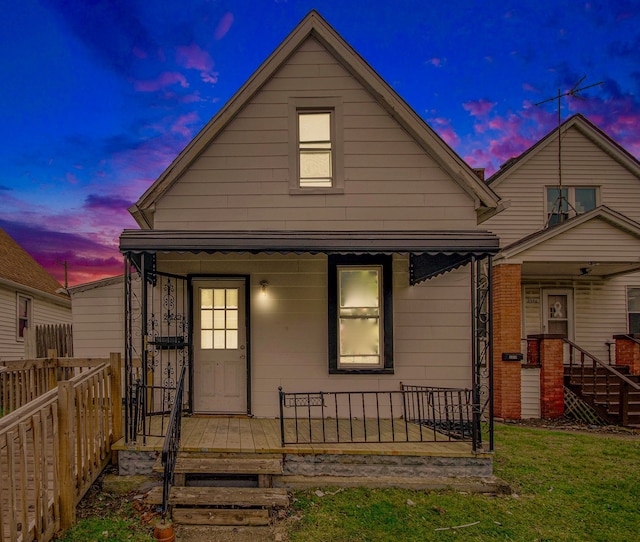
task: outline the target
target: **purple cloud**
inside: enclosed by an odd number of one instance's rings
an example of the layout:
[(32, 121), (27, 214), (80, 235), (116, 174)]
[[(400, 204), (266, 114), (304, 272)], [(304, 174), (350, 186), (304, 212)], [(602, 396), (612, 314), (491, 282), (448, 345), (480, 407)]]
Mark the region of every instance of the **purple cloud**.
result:
[(234, 15), (228, 11), (221, 19), (214, 33), (214, 37), (216, 40), (220, 40), (227, 34), (231, 27), (234, 21)]
[(134, 90), (141, 92), (155, 92), (169, 86), (178, 84), (183, 88), (189, 87), (186, 77), (182, 74), (177, 72), (164, 72), (154, 80), (138, 81), (134, 81)]
[(484, 117), (495, 107), (496, 103), (483, 99), (478, 100), (473, 100), (462, 104), (462, 107), (467, 111), (474, 117)]
[(133, 203), (133, 202), (124, 198), (116, 196), (103, 196), (95, 194), (90, 194), (85, 198), (84, 208), (88, 210), (93, 210), (120, 211), (127, 210)]

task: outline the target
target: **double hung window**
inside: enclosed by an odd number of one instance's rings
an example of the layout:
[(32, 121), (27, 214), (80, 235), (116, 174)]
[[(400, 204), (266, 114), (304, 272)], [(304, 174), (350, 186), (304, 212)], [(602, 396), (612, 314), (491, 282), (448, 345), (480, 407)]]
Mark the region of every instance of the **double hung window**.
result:
[(25, 330), (31, 327), (32, 323), (32, 302), (31, 298), (18, 294), (17, 295), (17, 322), (16, 335), (17, 339), (21, 341), (24, 340)]
[(597, 187), (568, 186), (570, 187), (563, 187), (561, 191), (558, 187), (546, 187), (546, 217), (548, 226), (552, 226), (562, 222), (573, 216), (585, 213), (593, 209), (597, 206)]

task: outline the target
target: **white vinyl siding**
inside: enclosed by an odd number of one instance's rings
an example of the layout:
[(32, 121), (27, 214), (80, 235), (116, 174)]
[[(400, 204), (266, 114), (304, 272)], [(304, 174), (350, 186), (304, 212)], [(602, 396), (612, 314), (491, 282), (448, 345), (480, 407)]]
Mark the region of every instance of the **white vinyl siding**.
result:
[[(470, 281), (468, 268), (460, 269), (413, 287), (409, 286), (409, 257), (395, 255), (393, 268), (394, 374), (328, 375), (328, 328), (327, 257), (322, 255), (219, 255), (163, 254), (158, 257), (158, 270), (202, 275), (213, 274), (225, 276), (250, 274), (251, 334), (252, 412), (258, 416), (278, 416), (277, 390), (279, 385), (286, 391), (396, 390), (401, 382), (438, 386), (467, 387), (471, 385), (470, 346), (471, 342), (469, 288)], [(262, 296), (260, 282), (268, 281), (267, 295)]]
[[(556, 185), (558, 181), (558, 163), (557, 140), (553, 139), (546, 147), (539, 150), (524, 163), (498, 183), (491, 185), (503, 200), (510, 200), (510, 207), (487, 221), (482, 225), (498, 234), (501, 239), (501, 246), (506, 246), (544, 227), (546, 216), (545, 197), (546, 187)], [(605, 205), (627, 216), (633, 220), (640, 222), (640, 180), (630, 171), (590, 140), (576, 128), (571, 128), (562, 135), (562, 167), (564, 187), (598, 187), (598, 205)]]
[[(25, 353), (23, 340), (18, 340), (16, 332), (17, 326), (17, 293), (15, 289), (7, 288), (0, 288), (0, 360), (15, 359), (23, 359)], [(42, 298), (33, 293), (19, 292), (23, 295), (31, 299), (32, 326), (51, 324), (71, 323), (71, 308), (64, 305), (64, 299), (59, 303)]]
[(540, 368), (536, 367), (523, 367), (521, 371), (521, 415), (522, 419), (540, 418)]
[[(154, 228), (189, 230), (207, 229), (222, 230), (242, 229), (265, 230), (416, 230), (471, 229), (477, 227), (473, 201), (344, 67), (311, 36), (259, 91), (193, 163), (188, 170), (156, 204)], [(289, 100), (295, 98), (338, 98), (342, 105), (344, 190), (338, 194), (290, 194)]]
[(124, 290), (123, 277), (113, 280), (109, 280), (102, 284), (97, 283), (95, 288), (72, 290), (74, 355), (78, 357), (109, 357), (110, 352), (118, 352), (124, 355)]

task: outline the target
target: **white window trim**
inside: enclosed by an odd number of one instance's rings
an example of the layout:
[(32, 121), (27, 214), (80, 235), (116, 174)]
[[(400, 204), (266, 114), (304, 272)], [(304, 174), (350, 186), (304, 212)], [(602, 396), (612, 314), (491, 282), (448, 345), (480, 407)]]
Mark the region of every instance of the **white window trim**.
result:
[(629, 334), (633, 333), (630, 328), (630, 314), (639, 314), (640, 311), (631, 311), (629, 307), (629, 293), (631, 289), (640, 289), (640, 286), (627, 285), (625, 295), (626, 308), (625, 306), (626, 312), (626, 327)]
[[(568, 214), (568, 219), (578, 215), (573, 209), (576, 203), (575, 194), (575, 189), (595, 189), (595, 206), (597, 207), (601, 205), (600, 201), (601, 197), (600, 190), (601, 192), (601, 187), (597, 185), (563, 185), (562, 188), (567, 190), (567, 198), (569, 203)], [(544, 188), (544, 199), (543, 214), (544, 224), (546, 224), (548, 220), (548, 206), (550, 202), (548, 200), (548, 193), (549, 189), (558, 189), (558, 185), (546, 185)]]
[[(344, 193), (344, 136), (342, 99), (338, 97), (291, 97), (288, 102), (289, 164), (289, 194), (339, 194)], [(332, 170), (333, 182), (332, 187), (300, 187), (299, 176), (299, 153), (298, 114), (301, 111), (315, 112), (331, 112), (331, 143), (333, 172)]]
[(28, 301), (28, 306), (27, 325), (26, 329), (31, 329), (33, 326), (33, 298), (29, 296), (19, 293), (17, 293), (16, 296), (16, 341), (20, 342), (24, 342), (25, 338), (20, 336), (20, 321), (21, 317), (20, 312), (20, 300), (24, 299)]

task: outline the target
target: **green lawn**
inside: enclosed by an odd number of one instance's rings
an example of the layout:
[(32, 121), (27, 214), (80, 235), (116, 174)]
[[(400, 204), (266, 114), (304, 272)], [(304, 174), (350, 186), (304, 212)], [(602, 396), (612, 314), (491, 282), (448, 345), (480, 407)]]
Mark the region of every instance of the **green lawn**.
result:
[[(448, 491), (424, 492), (420, 491), (351, 489), (336, 492), (324, 489), (326, 495), (319, 497), (312, 491), (297, 493), (292, 515), (302, 518), (292, 522), (290, 541), (341, 541), (508, 540), (528, 541), (543, 540), (574, 540), (627, 541), (640, 539), (640, 437), (619, 437), (611, 435), (573, 433), (500, 425), (496, 429), (495, 474), (513, 486), (513, 494), (505, 496), (472, 495)], [(470, 524), (476, 525), (450, 530), (435, 530)]]

